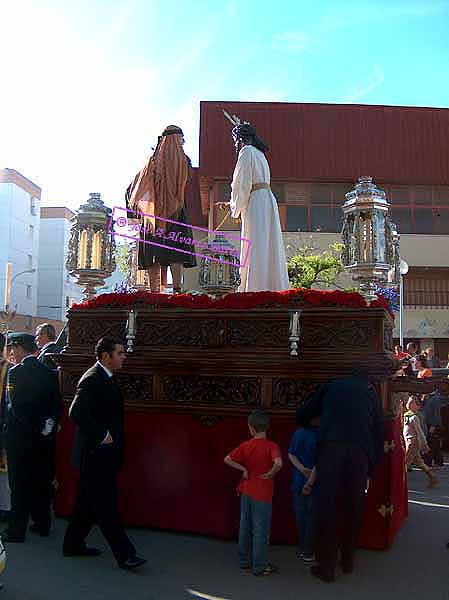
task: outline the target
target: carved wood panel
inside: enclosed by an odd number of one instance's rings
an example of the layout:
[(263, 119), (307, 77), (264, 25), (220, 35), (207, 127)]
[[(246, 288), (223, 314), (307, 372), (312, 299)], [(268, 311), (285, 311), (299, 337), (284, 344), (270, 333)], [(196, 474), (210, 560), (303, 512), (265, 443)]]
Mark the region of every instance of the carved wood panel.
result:
[(161, 377), (161, 401), (171, 404), (186, 405), (194, 406), (198, 404), (216, 406), (217, 408), (229, 406), (255, 408), (261, 406), (262, 400), (261, 388), (262, 384), (262, 378), (234, 377), (180, 377)]
[(290, 408), (294, 409), (306, 399), (317, 386), (317, 383), (309, 380), (302, 380), (286, 378), (273, 379), (273, 389), (272, 402), (271, 406), (274, 408)]
[(248, 346), (271, 347), (282, 347), (288, 349), (289, 326), (288, 319), (284, 321), (270, 320), (244, 320), (230, 319), (228, 323), (229, 327), (228, 336), (228, 343), (232, 346)]
[(218, 346), (224, 344), (224, 339), (225, 323), (223, 319), (196, 319), (153, 319), (141, 325), (137, 322), (137, 334), (136, 345), (159, 346)]
[(315, 349), (330, 348), (342, 349), (368, 348), (374, 344), (377, 336), (376, 327), (374, 323), (363, 320), (326, 320), (321, 322), (313, 321), (306, 321), (302, 326), (302, 333), (305, 346)]
[(108, 335), (124, 340), (126, 335), (125, 328), (125, 322), (117, 320), (113, 321), (102, 318), (96, 318), (93, 314), (91, 319), (78, 318), (70, 320), (69, 329), (69, 346), (73, 346), (86, 345), (86, 350), (90, 350), (93, 352), (95, 346), (98, 340), (102, 337)]
[(153, 376), (145, 376), (130, 374), (125, 374), (121, 373), (117, 376), (117, 380), (123, 395), (125, 403), (130, 404), (149, 404), (153, 399)]
[(393, 327), (390, 323), (386, 322), (384, 322), (384, 349), (388, 351), (392, 351), (394, 350), (393, 345)]

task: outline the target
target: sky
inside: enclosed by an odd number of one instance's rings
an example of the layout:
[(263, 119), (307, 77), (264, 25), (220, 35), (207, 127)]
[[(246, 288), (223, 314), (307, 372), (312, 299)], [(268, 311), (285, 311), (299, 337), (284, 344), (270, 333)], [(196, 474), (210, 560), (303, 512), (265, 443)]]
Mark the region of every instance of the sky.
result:
[(76, 208), (86, 200), (90, 192), (100, 192), (108, 206), (122, 204), (126, 187), (147, 159), (163, 127), (174, 122), (182, 127), (186, 136), (186, 151), (198, 165), (199, 100), (319, 102), (449, 107), (449, 0), (369, 0), (365, 1), (315, 0), (222, 0), (31, 0), (0, 1), (0, 167), (14, 168), (42, 187), (43, 204)]

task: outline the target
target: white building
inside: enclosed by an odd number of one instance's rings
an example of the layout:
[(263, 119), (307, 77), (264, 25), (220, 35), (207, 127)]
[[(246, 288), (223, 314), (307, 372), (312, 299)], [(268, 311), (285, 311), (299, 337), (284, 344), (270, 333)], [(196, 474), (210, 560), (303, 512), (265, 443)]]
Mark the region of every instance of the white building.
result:
[(38, 272), (38, 292), (37, 315), (47, 319), (65, 320), (68, 308), (75, 302), (79, 302), (82, 297), (82, 289), (68, 273), (66, 267), (66, 263), (68, 248), (68, 242), (70, 234), (71, 220), (75, 215), (70, 209), (63, 207), (42, 207), (40, 211), (39, 267)]
[(41, 188), (13, 169), (0, 169), (0, 305), (3, 310), (5, 299), (6, 263), (12, 263), (11, 284), (11, 294), (10, 307), (30, 319), (37, 314), (38, 260), (39, 244)]

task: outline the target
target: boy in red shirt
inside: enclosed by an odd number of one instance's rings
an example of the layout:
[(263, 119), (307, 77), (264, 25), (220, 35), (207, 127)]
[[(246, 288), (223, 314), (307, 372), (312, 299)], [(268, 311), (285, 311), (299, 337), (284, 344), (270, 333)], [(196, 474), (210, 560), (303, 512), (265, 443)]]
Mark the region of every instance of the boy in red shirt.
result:
[(269, 427), (270, 418), (268, 414), (261, 410), (255, 410), (248, 416), (248, 424), (252, 439), (244, 442), (226, 456), (224, 463), (242, 472), (242, 478), (238, 487), (241, 497), (241, 511), (239, 537), (239, 547), (240, 569), (252, 569), (254, 575), (270, 575), (278, 570), (268, 562), (268, 549), (271, 526), (272, 500), (274, 485), (274, 476), (282, 467), (282, 461), (279, 447), (273, 442), (266, 439), (266, 433)]

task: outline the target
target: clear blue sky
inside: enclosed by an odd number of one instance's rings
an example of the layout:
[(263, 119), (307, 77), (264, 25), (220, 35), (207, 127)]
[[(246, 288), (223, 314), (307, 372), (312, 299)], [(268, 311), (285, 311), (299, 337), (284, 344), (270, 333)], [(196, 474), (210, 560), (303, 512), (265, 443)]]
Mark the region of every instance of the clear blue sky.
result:
[(197, 162), (199, 100), (227, 100), (358, 103), (449, 107), (449, 0), (341, 2), (337, 0), (316, 2), (248, 0), (221, 2), (198, 0), (17, 0), (2, 9), (4, 27), (0, 41), (0, 60), (2, 69), (0, 166), (15, 168), (42, 186), (45, 203), (77, 207), (91, 191), (101, 191), (109, 205), (120, 202), (127, 184), (145, 160), (163, 126), (173, 122), (183, 126), (187, 140), (186, 150)]

